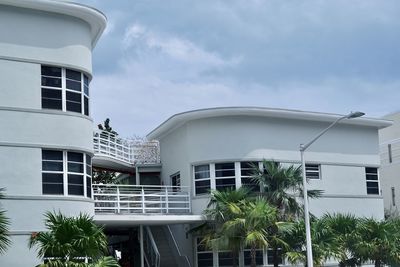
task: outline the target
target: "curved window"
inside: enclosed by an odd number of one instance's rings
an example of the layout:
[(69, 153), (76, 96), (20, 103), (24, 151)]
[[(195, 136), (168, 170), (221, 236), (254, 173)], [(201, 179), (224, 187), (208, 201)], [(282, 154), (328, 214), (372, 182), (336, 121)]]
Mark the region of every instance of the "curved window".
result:
[(41, 66), (41, 91), (42, 109), (51, 109), (74, 112), (89, 116), (89, 78), (84, 73), (74, 70), (51, 66)]
[(42, 190), (43, 194), (56, 195), (65, 195), (86, 196), (91, 198), (91, 174), (92, 170), (91, 165), (91, 157), (85, 153), (50, 150), (42, 150)]

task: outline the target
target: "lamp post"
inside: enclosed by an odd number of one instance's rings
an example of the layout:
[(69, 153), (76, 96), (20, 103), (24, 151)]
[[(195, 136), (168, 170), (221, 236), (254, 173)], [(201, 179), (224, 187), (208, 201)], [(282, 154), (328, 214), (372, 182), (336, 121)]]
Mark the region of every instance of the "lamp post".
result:
[(302, 167), (303, 184), (304, 204), (304, 210), (306, 234), (306, 239), (307, 261), (307, 267), (313, 267), (312, 245), (311, 236), (310, 222), (309, 215), (308, 198), (307, 193), (307, 183), (305, 165), (304, 153), (306, 149), (314, 143), (318, 139), (330, 129), (342, 120), (345, 119), (350, 119), (360, 117), (366, 114), (362, 112), (352, 112), (349, 114), (341, 117), (337, 119), (326, 128), (323, 130), (310, 141), (305, 144), (300, 144), (301, 161)]

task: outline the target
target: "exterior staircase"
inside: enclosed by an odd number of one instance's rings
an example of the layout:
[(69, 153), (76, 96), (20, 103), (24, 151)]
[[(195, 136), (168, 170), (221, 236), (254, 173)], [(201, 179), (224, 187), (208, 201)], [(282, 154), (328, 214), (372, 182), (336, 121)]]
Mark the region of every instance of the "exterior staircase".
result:
[(168, 243), (167, 237), (163, 228), (163, 226), (151, 226), (151, 231), (155, 240), (158, 250), (160, 254), (160, 267), (177, 267), (178, 265), (175, 258), (174, 254), (172, 250), (173, 248), (169, 246), (169, 241)]

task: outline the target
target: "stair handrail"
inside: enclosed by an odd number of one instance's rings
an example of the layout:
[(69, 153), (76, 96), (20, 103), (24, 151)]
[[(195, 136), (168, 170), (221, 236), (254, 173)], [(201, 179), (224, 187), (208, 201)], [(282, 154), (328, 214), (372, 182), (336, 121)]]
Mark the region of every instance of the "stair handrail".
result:
[(160, 267), (160, 254), (159, 252), (153, 236), (151, 230), (149, 226), (145, 226), (146, 230), (148, 236), (150, 240), (151, 245), (155, 255), (155, 267)]
[(191, 267), (191, 264), (189, 260), (187, 255), (184, 255), (182, 254), (180, 249), (173, 234), (171, 229), (169, 225), (166, 225), (166, 226), (168, 230), (169, 235), (170, 235), (173, 242), (176, 250), (177, 250), (179, 257), (181, 257), (185, 259), (187, 263), (187, 266), (190, 267)]

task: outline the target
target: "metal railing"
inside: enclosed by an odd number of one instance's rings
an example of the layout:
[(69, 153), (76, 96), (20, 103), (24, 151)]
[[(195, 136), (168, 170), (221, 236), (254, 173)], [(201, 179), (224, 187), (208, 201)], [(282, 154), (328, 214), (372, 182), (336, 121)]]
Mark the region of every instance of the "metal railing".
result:
[(98, 214), (186, 214), (191, 212), (190, 196), (188, 192), (188, 188), (172, 186), (158, 186), (142, 185), (138, 186), (134, 185), (123, 185), (107, 184), (103, 185), (97, 184), (92, 185), (95, 204), (95, 213)]
[(149, 226), (145, 226), (147, 227), (143, 227), (143, 244), (144, 258), (146, 266), (151, 267), (159, 267), (160, 265), (160, 254)]
[(180, 266), (184, 266), (191, 267), (191, 264), (189, 260), (187, 255), (182, 254), (182, 253), (175, 238), (169, 225), (167, 225), (167, 233), (169, 237), (172, 242), (176, 252), (177, 252), (179, 261), (181, 261), (182, 265), (180, 263)]
[(136, 139), (132, 139), (122, 138), (115, 134), (106, 131), (96, 130), (93, 134), (93, 144), (95, 156), (105, 156), (126, 163), (134, 165), (135, 164), (151, 164), (160, 163), (160, 154), (159, 145), (158, 141), (151, 141)]

